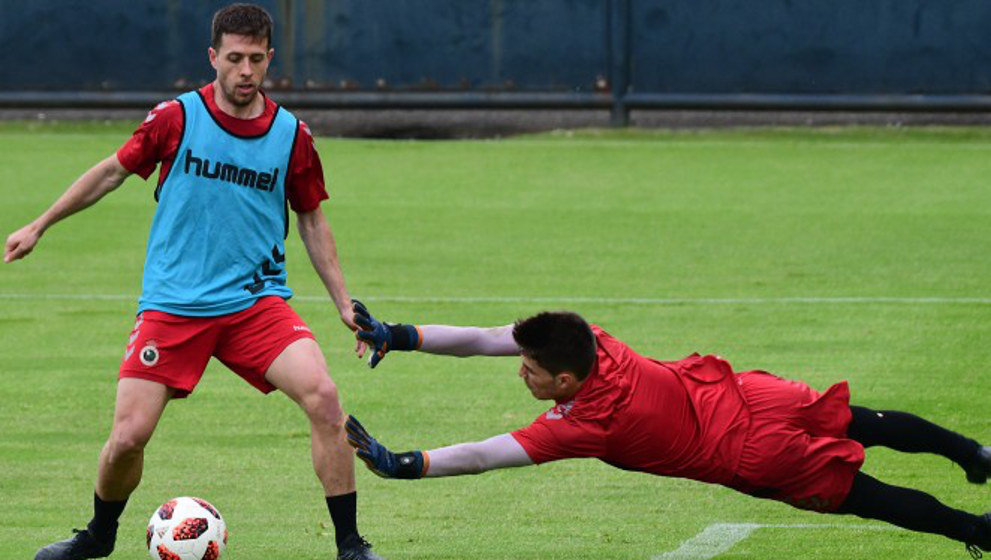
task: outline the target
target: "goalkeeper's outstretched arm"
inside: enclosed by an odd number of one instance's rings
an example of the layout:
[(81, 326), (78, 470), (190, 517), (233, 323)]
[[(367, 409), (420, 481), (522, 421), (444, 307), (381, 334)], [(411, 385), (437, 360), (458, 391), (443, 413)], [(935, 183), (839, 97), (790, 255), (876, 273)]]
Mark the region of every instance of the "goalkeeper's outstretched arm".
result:
[(365, 342), (375, 350), (369, 361), (369, 365), (374, 368), (388, 352), (395, 350), (406, 351), (418, 350), (422, 352), (462, 357), (473, 356), (514, 356), (520, 354), (520, 350), (512, 335), (513, 325), (486, 328), (476, 327), (462, 327), (443, 325), (414, 325), (381, 322), (373, 317), (368, 310), (360, 301), (352, 300), (356, 324), (362, 329), (356, 332), (358, 339)]
[(503, 326), (487, 328), (477, 327), (462, 327), (442, 325), (424, 325), (415, 327), (420, 336), (419, 351), (435, 354), (449, 355), (463, 357), (480, 355), (485, 356), (514, 356), (520, 354), (520, 350), (512, 336), (513, 324)]
[(346, 424), (347, 438), (350, 445), (355, 448), (358, 456), (372, 472), (384, 478), (417, 479), (427, 477), (437, 477), (476, 474), (495, 469), (533, 465), (532, 461), (523, 448), (510, 434), (502, 434), (480, 442), (464, 443), (427, 451), (414, 451), (394, 453), (373, 438), (354, 416), (349, 416)]

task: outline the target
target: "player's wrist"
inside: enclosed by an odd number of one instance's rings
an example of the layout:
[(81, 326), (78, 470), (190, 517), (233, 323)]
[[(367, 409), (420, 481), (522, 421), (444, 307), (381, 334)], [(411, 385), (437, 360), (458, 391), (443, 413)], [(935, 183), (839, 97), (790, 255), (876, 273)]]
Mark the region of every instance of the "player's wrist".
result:
[(27, 225), (33, 234), (39, 237), (44, 234), (51, 225), (57, 221), (54, 217), (51, 211), (47, 211)]
[(416, 479), (423, 478), (426, 472), (424, 453), (417, 451), (409, 451), (411, 452), (394, 453), (396, 467), (393, 474), (393, 478), (400, 479)]
[(353, 314), (353, 308), (352, 299), (346, 294), (342, 295), (329, 290), (333, 302), (342, 320), (344, 320)]
[(389, 350), (411, 351), (416, 350), (420, 347), (421, 343), (420, 333), (416, 326), (408, 324), (394, 323), (383, 323), (390, 333), (391, 343)]

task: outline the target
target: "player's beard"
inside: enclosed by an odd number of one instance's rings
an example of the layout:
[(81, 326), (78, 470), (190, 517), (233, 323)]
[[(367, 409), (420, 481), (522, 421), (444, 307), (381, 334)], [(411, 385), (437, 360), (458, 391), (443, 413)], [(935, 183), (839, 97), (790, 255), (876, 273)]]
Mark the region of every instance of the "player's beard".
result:
[(248, 95), (244, 96), (239, 95), (237, 83), (236, 85), (229, 89), (222, 85), (221, 89), (224, 96), (228, 102), (237, 107), (246, 107), (251, 105), (255, 100), (259, 92), (259, 86), (252, 83), (253, 87)]

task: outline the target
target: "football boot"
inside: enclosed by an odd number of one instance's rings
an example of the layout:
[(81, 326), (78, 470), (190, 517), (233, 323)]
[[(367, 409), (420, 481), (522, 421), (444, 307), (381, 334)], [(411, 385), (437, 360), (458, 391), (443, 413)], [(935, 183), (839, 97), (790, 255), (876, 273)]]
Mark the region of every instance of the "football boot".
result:
[(372, 545), (359, 535), (354, 534), (349, 536), (338, 546), (338, 551), (337, 560), (384, 560), (382, 557), (371, 551)]
[(44, 547), (37, 552), (34, 560), (82, 560), (107, 557), (114, 551), (115, 534), (107, 541), (99, 540), (87, 530), (73, 529), (74, 536)]
[(971, 463), (965, 467), (967, 482), (978, 484), (985, 484), (991, 472), (991, 446), (982, 446), (978, 451), (977, 455)]
[(991, 552), (991, 512), (987, 512), (980, 517), (983, 525), (983, 535), (981, 535), (973, 542), (966, 543), (966, 550), (974, 560), (981, 559), (983, 556), (982, 552)]

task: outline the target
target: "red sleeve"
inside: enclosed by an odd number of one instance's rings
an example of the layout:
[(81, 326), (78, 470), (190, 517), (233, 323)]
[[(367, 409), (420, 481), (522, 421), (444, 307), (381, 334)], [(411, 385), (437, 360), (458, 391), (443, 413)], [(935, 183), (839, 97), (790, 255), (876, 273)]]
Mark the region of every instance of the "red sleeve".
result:
[(568, 458), (601, 457), (605, 455), (605, 439), (598, 429), (592, 424), (567, 417), (562, 417), (557, 412), (560, 407), (554, 407), (536, 419), (531, 425), (511, 433), (512, 437), (519, 443), (532, 461), (537, 464)]
[(299, 121), (299, 125), (291, 157), (291, 164), (286, 186), (286, 194), (291, 208), (297, 213), (305, 213), (315, 210), (323, 200), (329, 198), (325, 186), (321, 161), (317, 152), (311, 132), (303, 121)]
[(184, 115), (179, 101), (174, 100), (161, 103), (151, 110), (146, 118), (130, 138), (117, 152), (118, 159), (123, 167), (147, 180), (154, 171), (159, 161), (163, 163), (161, 177), (165, 176), (169, 167), (174, 159), (181, 140)]

